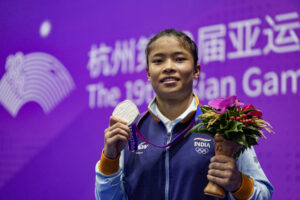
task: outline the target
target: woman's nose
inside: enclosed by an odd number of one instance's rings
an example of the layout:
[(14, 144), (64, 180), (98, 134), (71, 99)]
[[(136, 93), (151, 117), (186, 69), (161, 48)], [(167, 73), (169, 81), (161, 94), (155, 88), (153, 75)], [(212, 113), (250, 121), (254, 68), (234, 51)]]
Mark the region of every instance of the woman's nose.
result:
[(173, 64), (175, 64), (171, 59), (167, 59), (169, 60), (166, 60), (164, 67), (163, 72), (168, 73), (176, 72), (175, 71), (175, 65)]

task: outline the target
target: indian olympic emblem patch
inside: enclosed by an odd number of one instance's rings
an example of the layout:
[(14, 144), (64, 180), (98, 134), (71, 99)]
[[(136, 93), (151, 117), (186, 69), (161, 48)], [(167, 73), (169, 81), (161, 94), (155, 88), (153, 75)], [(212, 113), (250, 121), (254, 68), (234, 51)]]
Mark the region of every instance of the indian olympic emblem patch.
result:
[(207, 154), (210, 150), (210, 143), (211, 139), (202, 138), (200, 137), (196, 137), (198, 138), (194, 138), (194, 140), (193, 144), (195, 148), (195, 151), (200, 154)]

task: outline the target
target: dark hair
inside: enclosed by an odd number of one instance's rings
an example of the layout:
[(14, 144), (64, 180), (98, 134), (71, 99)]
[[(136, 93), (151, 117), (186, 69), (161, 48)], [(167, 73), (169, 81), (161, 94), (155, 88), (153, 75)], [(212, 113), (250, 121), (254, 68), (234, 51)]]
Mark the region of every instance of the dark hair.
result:
[(146, 47), (145, 51), (147, 63), (147, 69), (149, 65), (148, 57), (150, 53), (151, 49), (151, 44), (158, 39), (163, 36), (174, 36), (180, 40), (180, 41), (184, 46), (185, 47), (190, 50), (193, 57), (195, 67), (197, 65), (198, 59), (197, 47), (194, 41), (188, 36), (184, 33), (174, 29), (167, 29), (160, 32), (151, 38)]

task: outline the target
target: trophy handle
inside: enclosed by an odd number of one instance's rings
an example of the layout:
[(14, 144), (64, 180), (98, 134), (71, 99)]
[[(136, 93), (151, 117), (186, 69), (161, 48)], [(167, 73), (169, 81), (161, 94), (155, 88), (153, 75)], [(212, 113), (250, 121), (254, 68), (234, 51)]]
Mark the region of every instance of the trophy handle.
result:
[[(214, 137), (215, 149), (215, 154), (218, 155), (223, 155), (232, 157), (234, 153), (236, 153), (240, 147), (241, 146), (232, 141), (225, 140), (218, 132)], [(205, 186), (204, 192), (206, 195), (213, 196), (219, 198), (225, 198), (226, 194), (224, 189), (220, 186), (214, 183), (210, 182), (209, 182), (206, 187)]]

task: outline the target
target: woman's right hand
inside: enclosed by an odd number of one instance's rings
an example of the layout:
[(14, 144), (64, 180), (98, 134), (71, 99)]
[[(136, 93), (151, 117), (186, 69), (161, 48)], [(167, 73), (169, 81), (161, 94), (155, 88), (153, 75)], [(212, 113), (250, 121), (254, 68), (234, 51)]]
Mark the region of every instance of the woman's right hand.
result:
[(125, 147), (131, 135), (131, 131), (126, 122), (123, 121), (115, 117), (111, 116), (110, 119), (109, 123), (109, 127), (105, 130), (105, 136), (104, 151), (104, 155), (109, 158), (114, 159), (116, 158)]

